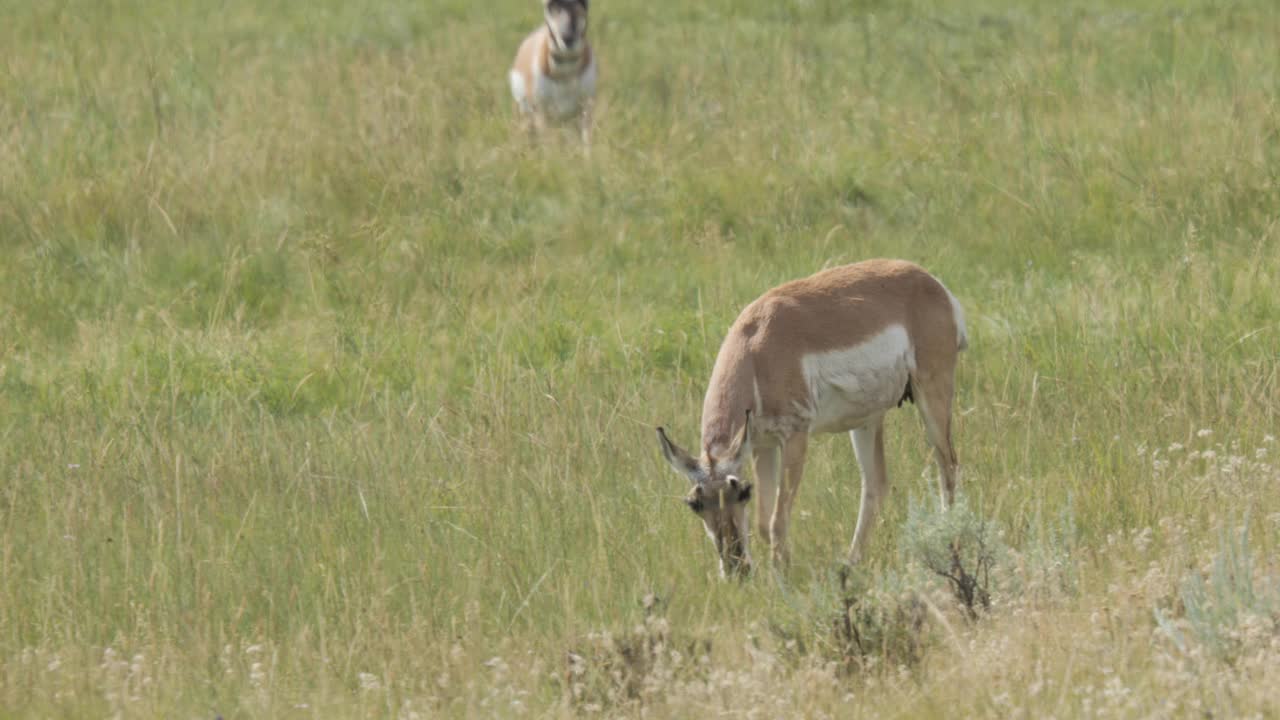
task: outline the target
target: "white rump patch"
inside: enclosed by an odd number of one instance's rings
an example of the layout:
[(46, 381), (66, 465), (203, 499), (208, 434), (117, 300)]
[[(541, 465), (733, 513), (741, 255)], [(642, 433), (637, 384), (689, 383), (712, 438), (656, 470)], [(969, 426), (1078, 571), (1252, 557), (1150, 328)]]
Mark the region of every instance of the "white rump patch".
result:
[(902, 397), (915, 364), (913, 350), (905, 327), (894, 324), (856, 346), (803, 356), (802, 366), (810, 394), (810, 407), (806, 408), (811, 418), (811, 431), (816, 432), (841, 432), (864, 426), (878, 415), (896, 406)]
[(943, 284), (943, 288), (946, 292), (952, 307), (954, 321), (957, 329), (957, 346), (960, 351), (966, 349), (968, 345), (967, 332), (964, 313), (962, 308), (956, 297)]

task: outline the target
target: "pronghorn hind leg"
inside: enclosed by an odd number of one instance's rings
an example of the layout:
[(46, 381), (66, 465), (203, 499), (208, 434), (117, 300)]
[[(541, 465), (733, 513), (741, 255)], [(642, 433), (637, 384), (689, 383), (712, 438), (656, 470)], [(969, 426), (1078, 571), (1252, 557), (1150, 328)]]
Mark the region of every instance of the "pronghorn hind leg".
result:
[(530, 136), (532, 140), (537, 141), (541, 136), (545, 134), (546, 128), (546, 120), (540, 111), (535, 108), (530, 114)]
[(954, 372), (943, 372), (924, 378), (912, 377), (912, 394), (921, 414), (929, 441), (933, 448), (935, 460), (939, 470), (940, 498), (944, 509), (950, 507), (954, 501), (958, 466), (958, 461), (951, 439), (951, 413), (954, 389)]
[(534, 117), (531, 111), (524, 109), (521, 105), (517, 105), (516, 110), (515, 126), (517, 131), (514, 139), (518, 142), (522, 142), (527, 146), (531, 147), (535, 145), (537, 140), (537, 132)]

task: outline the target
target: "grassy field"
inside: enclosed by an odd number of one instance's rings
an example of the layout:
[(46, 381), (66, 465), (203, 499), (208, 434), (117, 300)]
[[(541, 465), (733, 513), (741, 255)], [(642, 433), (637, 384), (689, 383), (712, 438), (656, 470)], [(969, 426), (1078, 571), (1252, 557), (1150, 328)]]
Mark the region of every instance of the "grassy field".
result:
[[(0, 717), (839, 717), (1280, 716), (1280, 162), (1280, 15), (1269, 0), (1084, 2), (599, 1), (590, 31), (602, 62), (598, 124), (589, 160), (569, 137), (531, 146), (516, 132), (504, 75), (518, 41), (539, 20), (534, 0), (166, 3), (155, 0), (0, 1), (0, 701)], [(684, 483), (662, 464), (652, 426), (662, 423), (689, 444), (719, 339), (740, 308), (768, 286), (832, 265), (880, 255), (917, 260), (943, 279), (968, 310), (971, 347), (961, 358), (956, 437), (967, 503), (1009, 549), (993, 573), (992, 608), (971, 619), (913, 554), (907, 519), (934, 496), (930, 454), (914, 411), (891, 414), (887, 436), (892, 493), (855, 593), (842, 592), (836, 569), (852, 536), (860, 481), (847, 437), (817, 439), (797, 506), (791, 571), (722, 583), (700, 524), (679, 502)], [(882, 642), (849, 659), (848, 594)]]

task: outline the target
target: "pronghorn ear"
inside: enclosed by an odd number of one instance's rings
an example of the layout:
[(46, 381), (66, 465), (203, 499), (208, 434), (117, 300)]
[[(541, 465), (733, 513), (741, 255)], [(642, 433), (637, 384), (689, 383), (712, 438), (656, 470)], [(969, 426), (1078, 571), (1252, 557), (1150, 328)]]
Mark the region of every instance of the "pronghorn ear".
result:
[(684, 450), (672, 442), (667, 436), (663, 427), (657, 427), (657, 432), (663, 456), (674, 470), (686, 477), (692, 484), (698, 485), (702, 477), (702, 471), (696, 460)]

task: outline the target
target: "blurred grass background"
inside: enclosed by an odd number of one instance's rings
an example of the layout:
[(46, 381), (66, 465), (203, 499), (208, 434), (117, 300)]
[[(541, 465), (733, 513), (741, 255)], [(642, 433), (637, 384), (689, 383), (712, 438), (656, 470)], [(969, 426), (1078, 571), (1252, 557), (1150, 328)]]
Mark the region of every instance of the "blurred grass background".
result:
[[(661, 465), (651, 427), (663, 422), (692, 444), (704, 385), (722, 334), (741, 307), (769, 286), (832, 265), (882, 255), (917, 260), (943, 279), (967, 308), (972, 347), (961, 359), (957, 437), (966, 493), (1007, 528), (1014, 546), (1070, 502), (1094, 583), (1071, 617), (1129, 571), (1110, 557), (1108, 539), (1176, 519), (1180, 550), (1202, 550), (1248, 510), (1263, 526), (1252, 539), (1274, 555), (1280, 499), (1272, 473), (1226, 483), (1195, 462), (1174, 473), (1150, 461), (1149, 448), (1198, 443), (1228, 456), (1265, 451), (1278, 423), (1280, 155), (1280, 16), (1269, 2), (741, 2), (593, 4), (591, 36), (601, 59), (600, 110), (591, 158), (557, 136), (533, 148), (516, 132), (504, 75), (518, 41), (539, 21), (534, 2), (180, 3), (130, 0), (0, 3), (0, 356), (0, 713), (18, 715), (500, 715), (566, 709), (552, 680), (573, 637), (640, 618), (639, 598), (652, 591), (671, 598), (671, 622), (720, 639), (717, 660), (741, 663), (742, 627), (772, 622), (842, 557), (853, 530), (859, 482), (848, 440), (833, 435), (814, 443), (793, 538), (796, 564), (787, 582), (719, 583), (701, 526), (676, 502), (682, 482)], [(892, 567), (909, 496), (927, 492), (928, 451), (914, 413), (896, 413), (887, 439), (893, 492), (872, 553), (872, 567)], [(859, 687), (849, 713), (993, 712), (989, 697), (951, 699), (926, 679), (911, 692)], [(1024, 709), (1085, 712), (1024, 695)], [(492, 656), (521, 668), (495, 680)], [(1138, 662), (1133, 682), (1159, 682)]]

